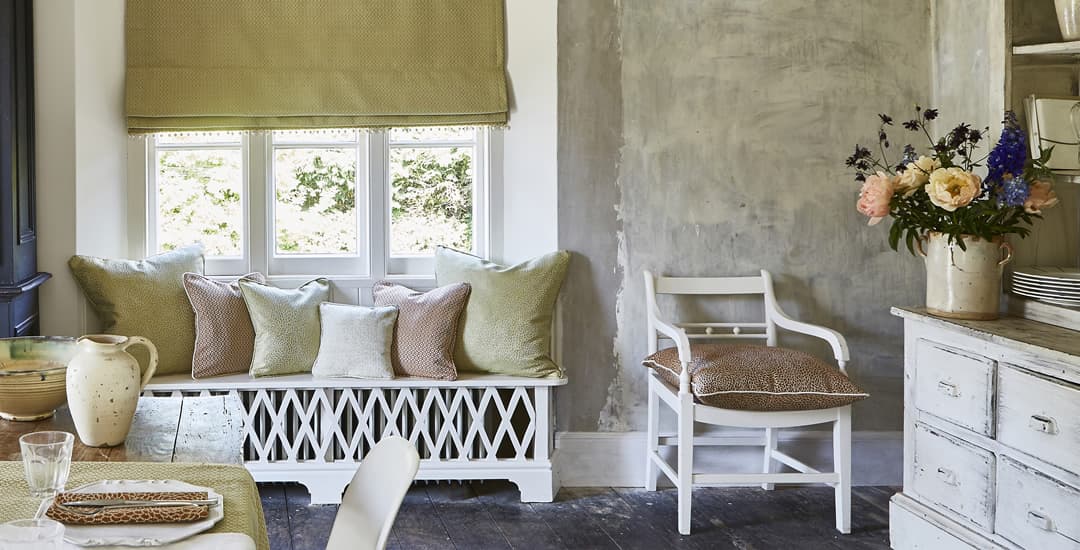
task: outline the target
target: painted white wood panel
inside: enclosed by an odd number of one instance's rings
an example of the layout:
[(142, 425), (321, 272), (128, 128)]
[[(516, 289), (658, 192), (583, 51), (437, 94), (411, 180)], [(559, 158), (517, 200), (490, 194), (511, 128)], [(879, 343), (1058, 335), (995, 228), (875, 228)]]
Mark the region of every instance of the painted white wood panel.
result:
[(983, 529), (990, 530), (992, 526), (993, 510), (992, 482), (994, 471), (994, 457), (992, 453), (921, 424), (915, 426), (915, 444), (913, 480), (914, 492), (927, 501), (957, 513)]
[(890, 539), (892, 548), (915, 550), (970, 550), (978, 547), (967, 543), (953, 535), (947, 530), (936, 524), (928, 513), (922, 513), (899, 504), (895, 498), (890, 503)]
[(917, 344), (917, 356), (918, 372), (916, 377), (915, 404), (917, 408), (984, 435), (993, 437), (993, 388), (995, 363), (991, 360), (950, 347), (920, 339)]
[(998, 440), (1004, 444), (1072, 472), (1080, 472), (1080, 388), (1020, 370), (1009, 365), (1004, 365), (999, 370), (998, 423)]
[(1024, 548), (1048, 550), (1074, 550), (1080, 547), (1080, 489), (1061, 482), (1007, 457), (999, 459), (998, 476), (998, 491), (995, 530), (998, 534)]

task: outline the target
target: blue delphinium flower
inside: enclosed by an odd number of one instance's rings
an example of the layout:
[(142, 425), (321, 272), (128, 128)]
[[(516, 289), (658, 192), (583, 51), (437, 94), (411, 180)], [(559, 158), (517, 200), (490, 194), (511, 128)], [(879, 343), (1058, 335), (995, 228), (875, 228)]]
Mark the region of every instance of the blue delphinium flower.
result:
[(1007, 173), (1017, 177), (1023, 173), (1025, 164), (1028, 158), (1026, 135), (1019, 125), (1015, 113), (1008, 111), (1003, 122), (1004, 126), (998, 143), (989, 154), (988, 163), (988, 174), (985, 182), (990, 188), (1002, 184)]
[(1030, 194), (1030, 187), (1027, 181), (1021, 176), (1016, 176), (1002, 182), (998, 196), (998, 203), (1003, 206), (1014, 207), (1018, 207), (1023, 206)]

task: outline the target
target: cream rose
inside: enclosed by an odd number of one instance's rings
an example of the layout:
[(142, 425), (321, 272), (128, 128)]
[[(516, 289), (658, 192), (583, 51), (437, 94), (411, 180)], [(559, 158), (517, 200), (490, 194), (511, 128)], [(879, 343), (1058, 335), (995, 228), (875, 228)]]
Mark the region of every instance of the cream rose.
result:
[(1039, 214), (1043, 210), (1057, 205), (1059, 201), (1049, 182), (1043, 181), (1036, 181), (1031, 184), (1029, 196), (1023, 205), (1026, 212), (1033, 214)]
[(904, 172), (899, 175), (897, 191), (908, 197), (927, 183), (932, 172), (941, 167), (940, 161), (926, 156), (922, 156), (908, 164)]
[(952, 168), (939, 168), (930, 173), (928, 184), (924, 188), (933, 204), (950, 212), (968, 205), (981, 194), (981, 177), (953, 166)]

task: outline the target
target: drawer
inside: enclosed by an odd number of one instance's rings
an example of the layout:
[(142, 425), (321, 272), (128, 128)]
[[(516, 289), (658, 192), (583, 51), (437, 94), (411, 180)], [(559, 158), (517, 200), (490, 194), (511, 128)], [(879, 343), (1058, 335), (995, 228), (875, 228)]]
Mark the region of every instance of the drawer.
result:
[(1007, 457), (1000, 457), (998, 469), (998, 494), (995, 518), (995, 532), (1023, 548), (1049, 550), (1080, 549), (1080, 489), (1065, 484)]
[(995, 362), (991, 360), (924, 340), (918, 340), (916, 355), (915, 404), (916, 408), (983, 435), (993, 437), (993, 390)]
[(1004, 364), (999, 370), (999, 389), (997, 419), (998, 440), (1006, 445), (1072, 472), (1080, 472), (1080, 388), (1051, 380)]
[(913, 489), (924, 500), (953, 511), (987, 531), (991, 530), (993, 511), (992, 483), (994, 466), (994, 458), (991, 452), (937, 431), (922, 424), (916, 424), (914, 432)]

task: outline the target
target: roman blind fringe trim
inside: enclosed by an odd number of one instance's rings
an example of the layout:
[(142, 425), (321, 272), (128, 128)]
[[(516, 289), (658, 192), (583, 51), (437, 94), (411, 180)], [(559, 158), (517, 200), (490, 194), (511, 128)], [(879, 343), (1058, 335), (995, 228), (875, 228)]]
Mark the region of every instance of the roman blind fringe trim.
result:
[(306, 0), (302, 2), (267, 2), (263, 0), (127, 0), (126, 21), (127, 79), (125, 103), (130, 134), (340, 128), (380, 128), (422, 126), (507, 126), (508, 117), (503, 0)]

